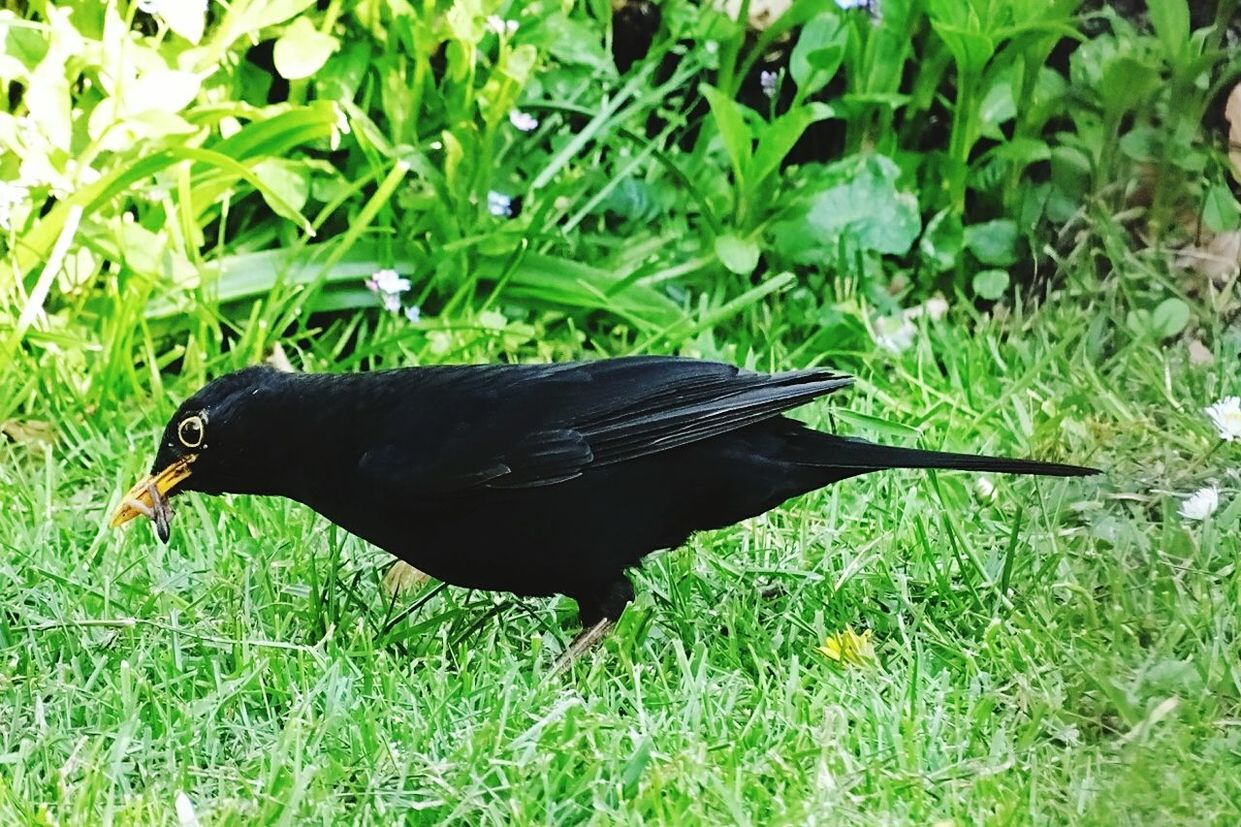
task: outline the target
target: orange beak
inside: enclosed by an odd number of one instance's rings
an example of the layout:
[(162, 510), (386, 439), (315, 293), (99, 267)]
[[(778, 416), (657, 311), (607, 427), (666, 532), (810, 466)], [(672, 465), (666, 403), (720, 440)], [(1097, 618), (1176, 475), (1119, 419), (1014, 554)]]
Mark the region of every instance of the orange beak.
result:
[(110, 525), (115, 528), (124, 524), (139, 516), (147, 516), (156, 520), (155, 516), (167, 507), (162, 500), (174, 487), (191, 475), (190, 466), (198, 456), (194, 454), (187, 454), (158, 473), (145, 478), (135, 485), (125, 496), (113, 516)]

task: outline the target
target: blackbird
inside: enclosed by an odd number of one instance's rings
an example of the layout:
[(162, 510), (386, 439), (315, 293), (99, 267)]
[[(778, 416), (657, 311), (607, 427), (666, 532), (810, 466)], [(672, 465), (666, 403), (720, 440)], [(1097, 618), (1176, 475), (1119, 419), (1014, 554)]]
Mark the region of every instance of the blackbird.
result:
[(763, 375), (720, 363), (675, 357), (630, 357), (568, 364), (422, 367), (342, 375), (285, 373), (253, 366), (213, 380), (181, 405), (164, 430), (150, 475), (125, 496), (111, 523), (116, 527), (141, 514), (152, 518), (163, 541), (168, 539), (168, 497), (183, 491), (284, 496), (305, 504), (343, 528), (449, 584), (532, 596), (562, 593), (576, 599), (584, 628), (599, 630), (616, 619), (635, 594), (625, 572), (655, 550), (679, 546), (693, 531), (722, 527), (764, 512), (794, 496), (882, 468), (923, 468), (1063, 476), (1098, 473), (1080, 466), (892, 447), (817, 431), (781, 414), (851, 384), (852, 378), (822, 368)]

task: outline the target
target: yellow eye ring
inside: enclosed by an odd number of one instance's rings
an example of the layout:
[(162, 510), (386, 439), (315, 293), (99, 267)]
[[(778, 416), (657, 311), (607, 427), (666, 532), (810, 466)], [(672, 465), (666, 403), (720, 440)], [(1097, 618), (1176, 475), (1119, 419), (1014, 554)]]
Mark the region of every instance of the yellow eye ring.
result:
[(202, 445), (205, 435), (205, 418), (198, 414), (187, 417), (179, 423), (177, 434), (182, 445), (188, 448), (197, 448)]

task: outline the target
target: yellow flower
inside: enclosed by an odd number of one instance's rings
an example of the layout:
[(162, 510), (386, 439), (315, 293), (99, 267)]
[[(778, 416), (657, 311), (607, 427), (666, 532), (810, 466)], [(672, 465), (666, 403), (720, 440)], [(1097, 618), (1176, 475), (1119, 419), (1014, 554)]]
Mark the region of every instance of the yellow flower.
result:
[(865, 630), (859, 635), (849, 626), (842, 632), (829, 636), (821, 647), (815, 649), (830, 659), (844, 665), (866, 665), (875, 661), (870, 629)]

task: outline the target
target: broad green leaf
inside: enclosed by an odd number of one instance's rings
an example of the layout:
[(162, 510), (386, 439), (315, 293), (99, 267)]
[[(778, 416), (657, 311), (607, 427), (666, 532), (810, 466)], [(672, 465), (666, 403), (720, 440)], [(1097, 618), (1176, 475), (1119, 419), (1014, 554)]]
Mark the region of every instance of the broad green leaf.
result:
[(320, 69), (339, 45), (337, 38), (319, 32), (307, 17), (299, 17), (290, 24), (274, 44), (273, 61), (278, 72), (287, 79), (294, 80), (309, 77)]
[(923, 258), (932, 269), (938, 272), (945, 271), (957, 265), (964, 242), (964, 232), (960, 218), (956, 213), (946, 208), (938, 213), (928, 222), (919, 244)]
[(741, 106), (716, 88), (703, 84), (700, 89), (708, 101), (711, 112), (739, 183), (744, 182), (746, 170), (750, 160), (752, 151), (752, 135), (745, 121)]
[(972, 286), (975, 293), (981, 298), (994, 301), (1000, 299), (1008, 288), (1011, 280), (1007, 271), (996, 269), (988, 269), (976, 273), (972, 280)]
[(1190, 16), (1188, 3), (1184, 0), (1148, 0), (1146, 4), (1151, 23), (1170, 63), (1178, 66), (1185, 58), (1189, 50), (1190, 38)]
[(310, 193), (310, 172), (303, 163), (277, 158), (268, 158), (254, 165), (253, 171), (269, 192), (294, 211), (300, 211), (304, 206)]
[(1236, 230), (1241, 223), (1241, 210), (1236, 199), (1228, 187), (1216, 184), (1208, 189), (1204, 200), (1203, 211), (1203, 221), (1212, 232), (1219, 233)]
[(1007, 266), (1016, 262), (1018, 258), (1019, 233), (1015, 222), (1007, 219), (999, 219), (993, 221), (964, 227), (964, 242), (977, 259), (985, 264), (997, 266)]
[(1151, 161), (1159, 157), (1162, 141), (1161, 131), (1151, 127), (1142, 126), (1133, 128), (1125, 133), (1119, 140), (1119, 147), (1124, 154), (1131, 159), (1139, 161)]
[(18, 17), (9, 10), (0, 11), (0, 31), (4, 34), (0, 49), (3, 53), (4, 58), (13, 60), (28, 70), (33, 70), (46, 56), (49, 46), (48, 39), (34, 26), (14, 25)]
[(1016, 116), (1017, 111), (1010, 77), (1006, 74), (995, 80), (984, 95), (979, 110), (979, 119), (983, 134), (997, 141), (1004, 141), (1004, 133), (1000, 130), (1001, 125), (1010, 121)]
[[(238, 311), (278, 288), (323, 283), (310, 305), (313, 310), (335, 310), (375, 306), (375, 295), (364, 287), (364, 281), (377, 270), (390, 266), (403, 273), (418, 273), (421, 263), (409, 257), (392, 260), (389, 246), (360, 239), (341, 252), (337, 241), (333, 242), (227, 256), (218, 263), (213, 292), (220, 305)], [(527, 252), (509, 273), (507, 256), (480, 259), (476, 267), (481, 278), (494, 282), (507, 272), (506, 298), (538, 304), (611, 312), (660, 330), (686, 320), (680, 308), (656, 289), (627, 282), (610, 271), (558, 257)], [(146, 308), (147, 319), (170, 319), (187, 312), (195, 298), (179, 291), (156, 297)]]
[(773, 226), (774, 251), (800, 263), (821, 263), (837, 256), (842, 244), (848, 249), (885, 254), (904, 255), (910, 248), (921, 231), (920, 213), (916, 198), (895, 188), (901, 171), (891, 159), (880, 155), (856, 156), (819, 169), (808, 165), (808, 190), (787, 213), (788, 217)]
[(1143, 105), (1163, 84), (1162, 75), (1157, 67), (1129, 55), (1121, 55), (1107, 62), (1103, 69), (1099, 85), (1103, 107), (1114, 118)]
[(816, 103), (792, 109), (763, 128), (747, 174), (751, 185), (756, 186), (777, 170), (786, 156), (811, 124), (834, 116), (834, 112), (827, 104)]
[(803, 99), (824, 87), (834, 77), (842, 62), (848, 40), (848, 30), (839, 15), (832, 11), (827, 11), (814, 18), (803, 28), (789, 60), (789, 70)]
[(752, 239), (743, 239), (731, 234), (717, 236), (714, 243), (714, 249), (717, 256), (727, 269), (738, 275), (749, 275), (757, 267), (760, 251), (758, 244)]
[(616, 70), (611, 56), (602, 46), (595, 28), (583, 22), (558, 13), (545, 18), (534, 34), (533, 46), (546, 48), (551, 58), (562, 64), (585, 66), (605, 74), (614, 75)]
[(1156, 336), (1161, 339), (1170, 338), (1179, 334), (1186, 328), (1190, 320), (1191, 314), (1190, 308), (1183, 300), (1174, 297), (1165, 300), (1155, 307), (1151, 314), (1151, 327)]
[[(949, 50), (957, 66), (959, 84), (980, 78), (986, 65), (995, 53), (996, 43), (994, 38), (997, 33), (980, 14), (980, 5), (970, 0), (931, 0), (929, 7), (932, 28)], [(992, 8), (988, 3), (981, 11), (989, 16)]]

